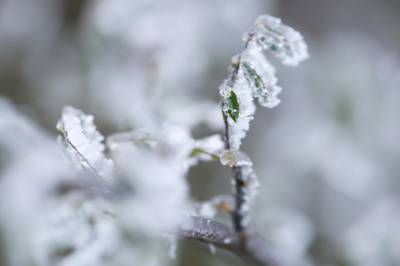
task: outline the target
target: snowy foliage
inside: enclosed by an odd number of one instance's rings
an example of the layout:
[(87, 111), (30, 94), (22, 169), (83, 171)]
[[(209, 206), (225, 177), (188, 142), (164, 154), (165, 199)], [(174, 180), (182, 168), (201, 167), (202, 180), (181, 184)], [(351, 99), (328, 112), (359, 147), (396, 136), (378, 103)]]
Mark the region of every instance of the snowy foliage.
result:
[(254, 26), (249, 32), (244, 39), (247, 47), (238, 55), (232, 58), (231, 71), (229, 78), (220, 86), (220, 93), (222, 97), (223, 111), (229, 125), (229, 136), (230, 148), (235, 149), (239, 149), (242, 140), (249, 129), (250, 123), (254, 116), (255, 108), (253, 98), (256, 98), (261, 106), (272, 108), (278, 105), (280, 101), (277, 97), (282, 88), (277, 85), (277, 79), (275, 75), (275, 69), (266, 58), (262, 51), (270, 50), (284, 65), (296, 66), (300, 62), (308, 58), (307, 47), (300, 33), (281, 23), (280, 19), (266, 15), (262, 15), (256, 21)]
[[(8, 249), (13, 250), (8, 258), (10, 265), (76, 266), (99, 265), (129, 265), (133, 261), (140, 265), (167, 265), (169, 260), (163, 246), (164, 238), (161, 233), (174, 231), (181, 222), (182, 210), (187, 209), (187, 190), (183, 175), (187, 169), (179, 156), (188, 156), (192, 146), (188, 146), (185, 153), (174, 136), (182, 140), (178, 128), (166, 129), (172, 135), (161, 144), (158, 152), (142, 151), (139, 144), (125, 144), (124, 153), (120, 147), (113, 150), (116, 169), (121, 178), (115, 180), (118, 184), (111, 186), (96, 182), (96, 177), (91, 173), (75, 171), (68, 165), (54, 141), (28, 120), (19, 114), (9, 103), (0, 100), (1, 120), (0, 147), (6, 147), (11, 155), (7, 167), (1, 173), (1, 193), (0, 210), (2, 214), (0, 221)], [(71, 125), (81, 134), (82, 126), (79, 122)], [(94, 130), (95, 126), (90, 118), (85, 128), (89, 127)], [(74, 115), (78, 114), (82, 119), (82, 113), (72, 109)], [(78, 161), (84, 163), (86, 159), (78, 157)], [(171, 192), (170, 196), (165, 197), (165, 191)], [(19, 200), (20, 195), (24, 195), (24, 201)]]

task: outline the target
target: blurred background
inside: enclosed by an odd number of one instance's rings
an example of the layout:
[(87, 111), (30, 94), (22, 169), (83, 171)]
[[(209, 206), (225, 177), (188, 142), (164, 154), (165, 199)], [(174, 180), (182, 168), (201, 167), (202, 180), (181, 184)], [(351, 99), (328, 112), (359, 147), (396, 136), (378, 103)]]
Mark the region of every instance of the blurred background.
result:
[[(400, 266), (400, 30), (400, 2), (393, 0), (277, 1), (255, 0), (36, 0), (0, 0), (0, 96), (8, 99), (50, 135), (56, 136), (55, 126), (64, 105), (72, 105), (94, 115), (100, 130), (104, 134), (138, 127), (155, 128), (159, 121), (177, 122), (188, 126), (197, 138), (220, 132), (221, 123), (217, 107), (219, 85), (227, 75), (230, 57), (242, 49), (241, 35), (250, 27), (257, 16), (264, 13), (279, 17), (286, 23), (302, 33), (309, 47), (310, 59), (296, 68), (289, 68), (276, 64), (279, 83), (283, 88), (281, 105), (271, 110), (259, 108), (243, 147), (253, 160), (261, 185), (254, 212), (255, 225), (265, 237), (285, 250), (297, 265), (378, 266)], [(206, 163), (192, 169), (188, 176), (192, 196), (198, 200), (205, 200), (214, 195), (231, 193), (229, 171), (221, 170), (217, 163)], [(186, 240), (181, 246), (177, 264), (184, 266), (221, 265), (241, 265), (234, 259), (226, 261), (226, 255), (218, 250), (216, 256)], [(0, 151), (0, 175), (7, 170), (7, 153)], [(0, 265), (7, 265), (7, 250), (0, 243)], [(8, 218), (2, 217), (0, 225), (0, 237), (5, 229), (2, 224)], [(13, 208), (11, 203), (2, 197), (3, 204)]]

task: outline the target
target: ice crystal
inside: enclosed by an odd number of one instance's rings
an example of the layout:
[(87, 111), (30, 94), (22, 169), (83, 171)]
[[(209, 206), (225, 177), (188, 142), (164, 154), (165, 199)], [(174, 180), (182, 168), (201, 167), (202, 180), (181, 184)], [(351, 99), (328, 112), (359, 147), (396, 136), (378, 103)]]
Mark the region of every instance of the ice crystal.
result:
[(61, 134), (60, 141), (71, 156), (72, 159), (79, 162), (81, 166), (88, 170), (103, 180), (110, 181), (111, 179), (113, 168), (113, 162), (104, 155), (105, 146), (103, 143), (104, 138), (97, 130), (93, 121), (94, 117), (91, 115), (85, 115), (82, 111), (68, 106), (63, 108), (62, 116), (57, 125), (57, 129)]
[(251, 42), (255, 41), (263, 50), (268, 50), (284, 64), (291, 66), (297, 66), (302, 61), (308, 58), (308, 53), (306, 45), (301, 34), (289, 26), (283, 24), (279, 18), (267, 15), (263, 15), (258, 17), (253, 28), (250, 31), (245, 38), (246, 42)]

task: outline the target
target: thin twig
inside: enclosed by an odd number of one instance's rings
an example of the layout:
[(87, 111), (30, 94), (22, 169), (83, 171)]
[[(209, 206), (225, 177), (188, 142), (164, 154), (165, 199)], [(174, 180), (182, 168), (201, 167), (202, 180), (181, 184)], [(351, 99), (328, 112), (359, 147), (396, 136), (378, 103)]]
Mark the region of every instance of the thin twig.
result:
[[(242, 167), (238, 166), (232, 167), (234, 183), (234, 189), (235, 207), (232, 213), (232, 219), (234, 227), (236, 231), (240, 236), (240, 241), (243, 245), (246, 240), (246, 229), (243, 224), (244, 217), (240, 211), (245, 203), (245, 191), (246, 182), (244, 182), (243, 177)], [(227, 86), (231, 87), (233, 88), (236, 82), (239, 71), (240, 65), (241, 55), (236, 55), (238, 56), (233, 57), (230, 68), (231, 68), (230, 74), (227, 81)], [(228, 119), (226, 115), (222, 112), (223, 113), (224, 129), (224, 137), (225, 149), (231, 149), (230, 142), (230, 137)]]

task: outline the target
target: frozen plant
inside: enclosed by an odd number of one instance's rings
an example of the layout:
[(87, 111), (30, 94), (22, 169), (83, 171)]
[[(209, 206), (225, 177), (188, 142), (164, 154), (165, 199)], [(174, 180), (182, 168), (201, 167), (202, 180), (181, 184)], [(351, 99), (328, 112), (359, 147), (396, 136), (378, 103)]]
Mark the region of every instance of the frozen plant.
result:
[[(85, 115), (80, 111), (67, 106), (58, 125), (65, 148), (77, 157), (83, 168), (88, 168), (96, 176), (111, 176), (114, 171), (115, 183), (126, 184), (135, 192), (131, 196), (128, 188), (128, 197), (117, 204), (116, 219), (126, 222), (140, 224), (141, 231), (151, 235), (156, 231), (165, 232), (172, 230), (188, 238), (208, 243), (214, 251), (214, 246), (224, 247), (241, 255), (247, 262), (270, 266), (271, 261), (280, 261), (274, 255), (273, 249), (268, 249), (266, 242), (251, 227), (251, 213), (252, 201), (259, 185), (250, 158), (239, 149), (255, 113), (254, 98), (261, 106), (272, 108), (278, 105), (280, 101), (277, 97), (281, 90), (277, 83), (274, 68), (263, 53), (269, 51), (285, 65), (295, 66), (308, 57), (307, 48), (300, 34), (274, 17), (263, 15), (256, 20), (255, 24), (244, 37), (245, 47), (243, 51), (232, 58), (230, 76), (220, 85), (221, 102), (225, 131), (222, 137), (215, 135), (199, 140), (194, 140), (184, 126), (169, 125), (156, 127), (160, 133), (148, 132), (141, 130), (114, 134), (107, 138), (106, 142), (108, 154), (104, 153), (103, 137), (98, 133), (93, 123), (93, 117)], [(234, 197), (218, 196), (207, 202), (190, 204), (187, 200), (184, 178), (189, 168), (200, 161), (219, 160), (221, 164), (233, 169)], [(232, 214), (233, 228), (208, 219), (214, 217), (217, 211), (223, 211)], [(144, 217), (142, 206), (148, 207), (150, 203), (153, 207), (153, 211), (163, 218), (163, 222), (172, 226), (160, 226), (157, 218), (150, 215)], [(155, 196), (165, 193), (174, 193), (174, 197), (160, 199)], [(129, 215), (125, 214), (124, 209), (131, 210)], [(194, 213), (201, 216), (188, 215)]]

